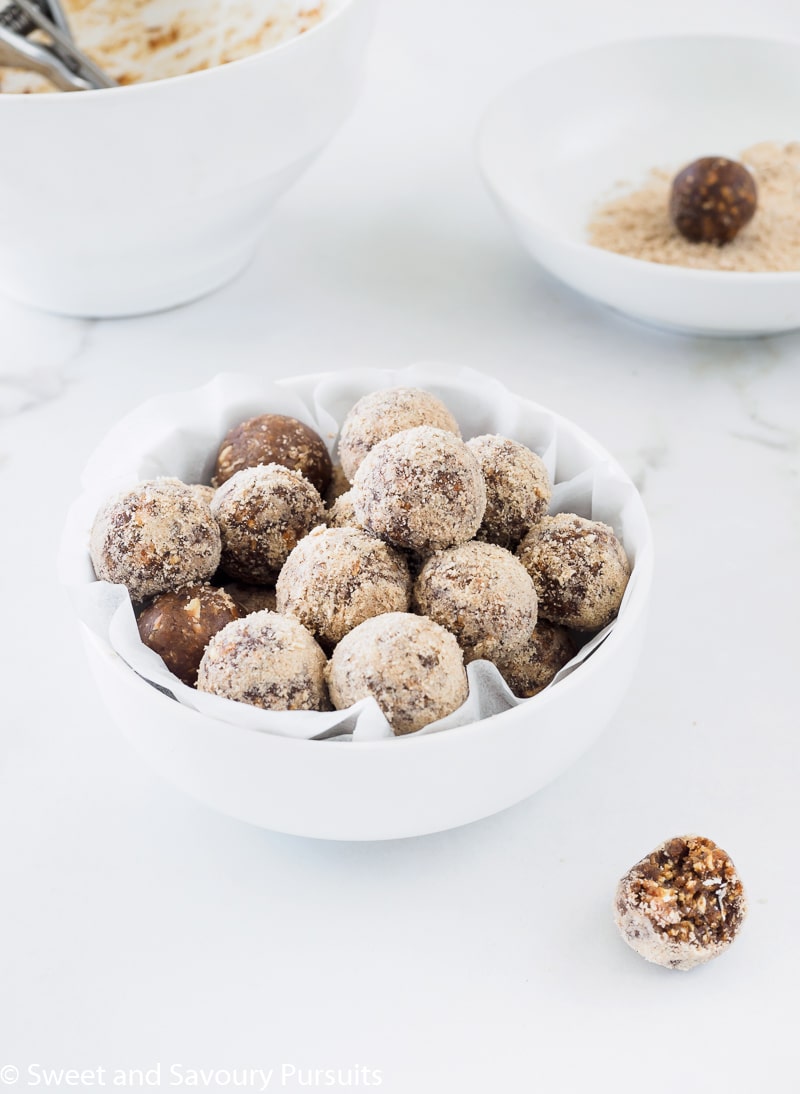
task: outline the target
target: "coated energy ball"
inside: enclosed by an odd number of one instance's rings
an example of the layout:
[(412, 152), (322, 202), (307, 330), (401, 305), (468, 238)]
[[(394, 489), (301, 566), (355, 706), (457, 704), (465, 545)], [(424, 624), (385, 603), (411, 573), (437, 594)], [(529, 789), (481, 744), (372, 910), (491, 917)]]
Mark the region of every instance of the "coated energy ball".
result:
[(567, 628), (539, 619), (530, 640), (524, 647), (510, 656), (496, 661), (496, 665), (512, 692), (519, 698), (531, 697), (545, 688), (553, 679), (559, 670), (571, 660), (579, 647), (575, 634)]
[(482, 658), (494, 661), (512, 656), (529, 644), (537, 621), (537, 598), (532, 580), (523, 566), (509, 551), (492, 544), (473, 541), (433, 555), (425, 562), (415, 582), (413, 598), (416, 609), (451, 631), (461, 647), (466, 662)]
[(731, 242), (754, 215), (757, 203), (757, 192), (755, 180), (749, 170), (738, 162), (721, 157), (704, 157), (693, 162), (678, 173), (672, 184), (669, 208), (671, 220), (679, 232), (689, 241), (721, 245)]
[(320, 528), (315, 529), (294, 548), (281, 571), (276, 587), (278, 611), (295, 616), (325, 647), (330, 648), (364, 620), (388, 612), (407, 612), (409, 607), (411, 584), (407, 563), (400, 552), (378, 539), (355, 528)]
[(352, 489), (338, 496), (331, 506), (325, 511), (325, 521), (328, 526), (337, 528), (348, 527), (357, 527)]
[(330, 710), (324, 678), (326, 656), (308, 631), (295, 619), (269, 611), (261, 611), (231, 622), (212, 638), (200, 663), (197, 684), (199, 690), (271, 710)]
[(569, 513), (560, 513), (553, 516), (547, 516), (534, 526), (520, 544), (516, 554), (531, 576), (539, 599), (539, 614), (543, 619), (580, 630), (601, 629), (617, 615), (630, 574), (630, 566), (624, 549), (610, 526)]
[(455, 638), (432, 620), (411, 614), (387, 613), (367, 620), (344, 637), (336, 648), (328, 665), (327, 676), (332, 702), (337, 709), (344, 709), (370, 695), (375, 699), (390, 724), (395, 735), (410, 733), (451, 713), (467, 700), (468, 684), (461, 653)]
[(486, 488), (478, 461), (463, 442), (451, 433), (425, 425), (396, 433), (373, 447), (360, 465), (353, 484), (353, 507), (358, 524), (393, 545), (426, 554), (470, 540), (478, 530), (486, 508)]
[(288, 555), (298, 542), (323, 519), (323, 505), (319, 494), (313, 485), (300, 473), (276, 464), (269, 464), (239, 471), (224, 483), (217, 491), (212, 502), (211, 509), (219, 525), (222, 539), (222, 567), (230, 577), (248, 584), (273, 585)]
[(634, 866), (618, 884), (615, 900), (615, 920), (624, 940), (646, 960), (674, 969), (687, 970), (710, 960), (725, 951), (737, 935), (746, 914), (746, 898), (731, 857), (709, 839), (693, 835), (674, 838), (665, 842)]
[(208, 642), (222, 628), (239, 617), (241, 613), (231, 597), (222, 589), (203, 584), (187, 586), (179, 590), (161, 594), (143, 609), (136, 620), (142, 642), (161, 656), (167, 668), (188, 686), (195, 686), (199, 665)]
[(379, 442), (396, 433), (419, 426), (429, 426), (449, 432), (457, 437), (461, 436), (459, 426), (446, 406), (435, 396), (421, 389), (409, 388), (394, 388), (368, 394), (358, 401), (348, 413), (342, 425), (338, 446), (338, 453), (345, 477), (351, 482), (366, 454)]
[(242, 469), (273, 463), (301, 472), (323, 496), (331, 481), (332, 465), (329, 453), (321, 437), (311, 428), (297, 419), (279, 414), (264, 414), (247, 420), (232, 428), (223, 439), (217, 456), (213, 482), (217, 488)]
[(483, 520), (476, 538), (513, 550), (530, 528), (547, 513), (552, 491), (546, 468), (541, 458), (522, 443), (497, 435), (482, 435), (465, 442), (478, 460), (486, 483), (487, 503)]
[(220, 562), (220, 531), (208, 505), (187, 485), (174, 478), (161, 478), (145, 482), (108, 500), (99, 510), (90, 534), (90, 556), (98, 579), (126, 585), (134, 602), (190, 583), (204, 581), (212, 576)]

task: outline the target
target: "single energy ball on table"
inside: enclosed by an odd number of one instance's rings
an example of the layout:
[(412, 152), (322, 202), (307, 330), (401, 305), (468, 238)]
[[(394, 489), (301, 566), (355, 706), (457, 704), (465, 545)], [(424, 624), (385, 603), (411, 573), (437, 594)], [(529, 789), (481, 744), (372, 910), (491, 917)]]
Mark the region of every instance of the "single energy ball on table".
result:
[(495, 664), (514, 695), (519, 698), (530, 698), (548, 686), (560, 669), (570, 661), (580, 646), (574, 632), (562, 626), (539, 619), (529, 642), (518, 651), (507, 657), (496, 660)]
[(419, 426), (429, 426), (449, 432), (460, 438), (461, 433), (457, 422), (445, 405), (434, 395), (421, 389), (400, 387), (378, 391), (362, 397), (348, 413), (342, 425), (338, 445), (338, 453), (344, 475), (351, 483), (365, 455), (379, 442), (396, 433)]
[(388, 613), (368, 619), (345, 636), (336, 647), (326, 672), (332, 702), (337, 709), (344, 709), (369, 696), (375, 699), (396, 735), (411, 733), (451, 713), (464, 703), (468, 696), (468, 683), (459, 646), (451, 633), (428, 618), (402, 613)]
[(723, 245), (732, 241), (743, 227), (751, 220), (756, 210), (757, 200), (756, 183), (750, 171), (739, 162), (721, 157), (704, 157), (693, 162), (679, 172), (672, 183), (669, 207), (670, 217), (677, 230), (690, 242)]
[(374, 446), (361, 463), (353, 482), (353, 501), (355, 517), (360, 526), (396, 546), (425, 554), (471, 540), (480, 526), (486, 506), (486, 486), (477, 460), (460, 438), (439, 429), (423, 426), (396, 433)]
[(264, 414), (247, 420), (229, 430), (222, 442), (217, 457), (212, 483), (218, 488), (235, 473), (246, 468), (274, 463), (300, 472), (312, 483), (322, 496), (328, 488), (332, 474), (332, 465), (329, 453), (321, 437), (311, 428), (297, 419), (279, 414)]
[(310, 633), (296, 619), (262, 610), (230, 623), (212, 638), (201, 661), (197, 681), (198, 690), (271, 710), (331, 710), (324, 677), (326, 661), (325, 655)]
[(634, 866), (618, 883), (615, 900), (615, 921), (626, 943), (647, 960), (666, 967), (685, 971), (719, 956), (734, 940), (746, 915), (746, 897), (734, 865), (728, 854), (707, 838), (691, 835), (668, 840)]
[(208, 505), (189, 486), (174, 478), (160, 478), (144, 482), (108, 500), (99, 510), (90, 533), (90, 555), (97, 579), (126, 585), (133, 601), (140, 601), (163, 592), (210, 578), (219, 565), (221, 544), (219, 528)]
[(307, 535), (292, 551), (282, 569), (276, 585), (278, 611), (296, 617), (326, 647), (330, 648), (364, 620), (388, 612), (408, 612), (412, 584), (407, 564), (400, 552), (380, 540), (355, 528), (319, 528)]
[(239, 581), (248, 584), (274, 585), (281, 568), (292, 549), (309, 531), (323, 520), (323, 505), (317, 489), (300, 473), (274, 463), (238, 471), (215, 492), (211, 510), (219, 525), (222, 541), (221, 565), (226, 574)]
[(487, 502), (484, 517), (476, 538), (513, 550), (531, 527), (547, 514), (552, 490), (545, 464), (538, 455), (521, 443), (498, 435), (481, 435), (465, 442), (478, 460), (486, 482)]
[(596, 630), (605, 626), (617, 615), (630, 575), (630, 565), (623, 547), (611, 527), (601, 522), (586, 519), (571, 513), (561, 513), (546, 517), (532, 528), (520, 544), (516, 554), (531, 576), (537, 592), (540, 618), (579, 630)]
[(416, 609), (451, 631), (460, 645), (466, 662), (484, 658), (492, 661), (513, 656), (530, 642), (537, 620), (537, 598), (533, 582), (522, 564), (508, 551), (493, 544), (472, 541), (456, 547), (435, 553), (425, 561), (415, 582), (413, 598)]
[(204, 584), (194, 584), (178, 590), (160, 594), (141, 611), (137, 619), (137, 625), (142, 642), (161, 656), (167, 668), (188, 686), (195, 686), (200, 662), (208, 642), (220, 630), (242, 614), (232, 598), (223, 589)]

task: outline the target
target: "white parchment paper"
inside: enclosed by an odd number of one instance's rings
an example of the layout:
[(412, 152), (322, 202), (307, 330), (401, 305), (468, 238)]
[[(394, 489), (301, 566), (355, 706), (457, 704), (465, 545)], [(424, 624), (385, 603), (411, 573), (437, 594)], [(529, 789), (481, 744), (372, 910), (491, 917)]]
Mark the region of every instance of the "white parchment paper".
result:
[[(377, 389), (403, 385), (425, 388), (440, 397), (458, 420), (464, 439), (492, 432), (519, 440), (542, 456), (554, 485), (551, 512), (567, 511), (610, 524), (621, 539), (634, 569), (619, 612), (622, 616), (638, 582), (637, 555), (650, 547), (649, 526), (641, 498), (626, 474), (591, 437), (573, 424), (537, 404), (515, 395), (498, 382), (476, 371), (425, 363), (399, 371), (357, 370), (303, 377), (277, 383), (245, 375), (223, 374), (198, 389), (151, 399), (118, 423), (106, 436), (88, 463), (82, 478), (83, 492), (69, 512), (60, 555), (60, 576), (69, 589), (80, 620), (142, 677), (178, 701), (220, 721), (291, 737), (348, 741), (395, 739), (375, 700), (369, 698), (342, 712), (272, 712), (193, 690), (169, 672), (160, 657), (141, 643), (127, 588), (96, 580), (88, 552), (89, 533), (97, 510), (107, 497), (146, 479), (172, 475), (188, 483), (209, 482), (219, 442), (230, 427), (254, 415), (269, 412), (291, 415), (315, 428), (334, 453), (339, 424), (358, 398)], [(516, 699), (492, 663), (480, 661), (468, 665), (469, 697), (457, 711), (417, 732), (423, 735), (466, 724), (537, 699)], [(614, 626), (614, 622), (587, 643), (550, 684), (553, 688), (596, 650)]]

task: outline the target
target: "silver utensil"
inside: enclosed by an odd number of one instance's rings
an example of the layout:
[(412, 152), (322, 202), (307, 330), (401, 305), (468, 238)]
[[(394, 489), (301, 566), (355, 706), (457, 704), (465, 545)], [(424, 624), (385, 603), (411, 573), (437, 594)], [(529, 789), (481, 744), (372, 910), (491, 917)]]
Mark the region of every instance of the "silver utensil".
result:
[(0, 65), (31, 70), (45, 77), (60, 90), (72, 91), (114, 87), (116, 83), (76, 46), (72, 38), (67, 18), (58, 0), (0, 0)]

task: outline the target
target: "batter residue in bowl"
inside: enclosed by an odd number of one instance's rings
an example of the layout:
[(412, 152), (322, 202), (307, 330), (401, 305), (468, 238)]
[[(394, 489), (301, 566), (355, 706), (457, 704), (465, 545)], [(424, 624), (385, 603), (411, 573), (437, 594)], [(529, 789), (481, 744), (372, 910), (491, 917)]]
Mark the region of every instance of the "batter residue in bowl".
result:
[(722, 246), (706, 243), (693, 243), (682, 237), (669, 219), (669, 197), (673, 172), (653, 168), (642, 187), (606, 202), (597, 209), (588, 226), (588, 242), (595, 246), (627, 256), (663, 264), (715, 270), (761, 272), (800, 271), (800, 142), (781, 143), (761, 142), (736, 157), (751, 170), (757, 182), (759, 204), (755, 215), (731, 243)]

